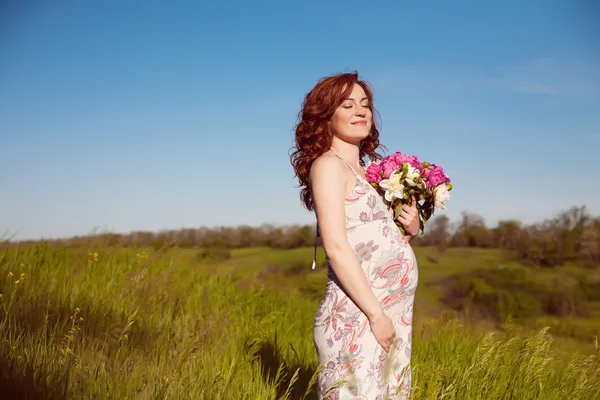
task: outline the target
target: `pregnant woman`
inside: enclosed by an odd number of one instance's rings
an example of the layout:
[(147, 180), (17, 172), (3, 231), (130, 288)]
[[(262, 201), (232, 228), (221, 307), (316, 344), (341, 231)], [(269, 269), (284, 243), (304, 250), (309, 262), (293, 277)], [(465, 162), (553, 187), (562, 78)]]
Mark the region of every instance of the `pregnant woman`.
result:
[(408, 399), (411, 380), (410, 369), (413, 304), (418, 278), (417, 263), (409, 241), (419, 233), (419, 221), (416, 206), (404, 206), (398, 218), (407, 233), (405, 237), (394, 223), (393, 210), (389, 210), (383, 199), (366, 180), (364, 158), (381, 159), (376, 150), (379, 146), (379, 135), (373, 116), (373, 95), (369, 86), (353, 72), (323, 78), (305, 97), (296, 129), (296, 144), (290, 158), (301, 187), (301, 200), (307, 209), (315, 212), (319, 231), (327, 257), (328, 280), (324, 296), (314, 319), (313, 339), (321, 368), (318, 379), (319, 398), (331, 400)]

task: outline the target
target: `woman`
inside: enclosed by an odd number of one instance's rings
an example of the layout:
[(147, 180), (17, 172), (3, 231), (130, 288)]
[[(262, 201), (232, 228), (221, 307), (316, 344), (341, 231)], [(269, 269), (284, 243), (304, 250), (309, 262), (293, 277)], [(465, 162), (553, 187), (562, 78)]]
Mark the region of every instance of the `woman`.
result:
[(296, 131), (296, 145), (291, 156), (291, 161), (302, 188), (301, 199), (307, 209), (316, 213), (319, 230), (327, 257), (328, 279), (324, 296), (314, 320), (314, 341), (321, 368), (318, 379), (319, 398), (334, 400), (355, 399), (407, 399), (409, 393), (413, 303), (418, 278), (416, 257), (408, 243), (419, 231), (419, 221), (415, 201), (411, 207), (405, 205), (398, 219), (406, 229), (404, 237), (393, 221), (393, 211), (388, 209), (382, 197), (366, 182), (363, 158), (382, 159), (376, 150), (379, 146), (379, 133), (373, 118), (373, 96), (368, 84), (358, 79), (357, 73), (346, 73), (323, 78), (305, 97)]

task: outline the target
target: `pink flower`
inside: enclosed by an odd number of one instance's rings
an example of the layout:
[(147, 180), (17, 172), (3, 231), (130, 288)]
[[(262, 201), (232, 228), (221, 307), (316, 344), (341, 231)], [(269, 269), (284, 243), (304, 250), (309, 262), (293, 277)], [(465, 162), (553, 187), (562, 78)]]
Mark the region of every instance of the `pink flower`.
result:
[(404, 163), (406, 163), (414, 168), (419, 168), (422, 166), (422, 162), (418, 160), (417, 156), (409, 156), (409, 155), (398, 152), (397, 152), (391, 156), (398, 165), (400, 166)]
[(355, 246), (355, 250), (356, 256), (359, 262), (368, 261), (372, 258), (372, 253), (379, 248), (379, 245), (374, 245), (373, 239), (367, 243), (361, 242)]
[(383, 170), (385, 180), (386, 179), (388, 179), (392, 173), (400, 168), (400, 165), (394, 161), (391, 157), (387, 157), (381, 162), (381, 166)]
[(363, 211), (362, 213), (361, 211), (359, 218), (361, 222), (367, 222), (369, 221), (369, 217), (367, 213)]
[(449, 177), (445, 173), (442, 167), (432, 164), (430, 167), (431, 171), (428, 177), (427, 186), (429, 188), (435, 187), (443, 183), (449, 183), (450, 181)]
[(371, 163), (367, 168), (366, 173), (366, 177), (368, 182), (379, 184), (379, 183), (382, 179), (381, 174), (382, 170), (381, 166), (377, 163)]
[(429, 179), (433, 170), (433, 168), (430, 164), (428, 167), (422, 169), (421, 172), (421, 177), (426, 180), (430, 180)]

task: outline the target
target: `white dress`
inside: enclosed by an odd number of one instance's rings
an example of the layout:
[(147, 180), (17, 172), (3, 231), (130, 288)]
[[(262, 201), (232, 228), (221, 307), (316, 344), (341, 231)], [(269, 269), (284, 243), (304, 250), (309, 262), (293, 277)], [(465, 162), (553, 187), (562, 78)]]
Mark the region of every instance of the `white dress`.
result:
[(319, 399), (336, 400), (365, 400), (408, 399), (411, 380), (410, 362), (411, 356), (413, 303), (418, 280), (418, 267), (413, 250), (394, 222), (393, 211), (388, 209), (380, 195), (344, 160), (336, 155), (341, 160), (350, 168), (357, 178), (357, 182), (351, 194), (345, 198), (346, 230), (348, 239), (375, 295), (396, 328), (396, 342), (388, 355), (377, 342), (372, 333), (367, 317), (344, 292), (331, 266), (327, 262), (328, 278), (325, 293), (314, 320), (313, 337), (321, 369), (318, 376), (318, 387)]

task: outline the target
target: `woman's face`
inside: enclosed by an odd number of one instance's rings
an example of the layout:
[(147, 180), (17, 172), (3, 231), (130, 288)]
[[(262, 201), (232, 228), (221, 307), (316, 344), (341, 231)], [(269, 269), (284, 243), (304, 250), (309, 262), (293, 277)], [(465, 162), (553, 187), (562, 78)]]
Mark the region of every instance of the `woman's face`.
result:
[(333, 129), (333, 134), (346, 141), (355, 142), (359, 142), (368, 137), (371, 130), (372, 122), (372, 113), (369, 107), (369, 101), (362, 87), (355, 83), (352, 92), (349, 98), (345, 99), (342, 103), (336, 110), (331, 118), (331, 125)]

